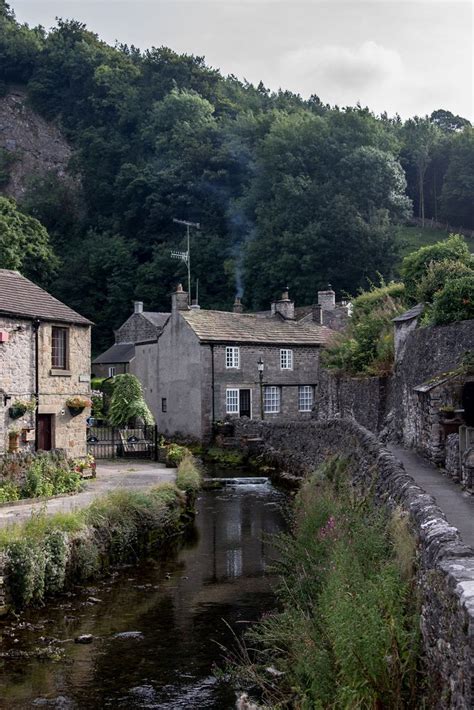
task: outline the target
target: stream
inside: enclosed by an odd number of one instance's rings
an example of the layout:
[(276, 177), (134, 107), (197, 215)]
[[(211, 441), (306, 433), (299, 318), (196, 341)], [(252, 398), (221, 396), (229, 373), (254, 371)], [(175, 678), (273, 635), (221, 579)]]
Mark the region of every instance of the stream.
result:
[[(125, 566), (94, 585), (54, 598), (43, 609), (24, 612), (16, 623), (9, 619), (0, 623), (0, 708), (20, 710), (24, 708), (92, 709), (113, 708), (153, 708), (166, 710), (214, 708), (218, 710), (235, 708), (236, 692), (228, 681), (215, 678), (214, 665), (222, 667), (224, 655), (220, 645), (231, 649), (235, 643), (234, 634), (240, 635), (249, 624), (274, 607), (274, 580), (270, 568), (274, 552), (266, 537), (284, 529), (286, 496), (267, 481), (232, 479), (227, 470), (220, 474), (227, 479), (224, 488), (201, 492), (198, 500), (195, 530), (179, 551), (158, 560), (148, 560), (138, 566)], [(78, 644), (73, 640), (86, 633), (93, 636), (92, 643)]]

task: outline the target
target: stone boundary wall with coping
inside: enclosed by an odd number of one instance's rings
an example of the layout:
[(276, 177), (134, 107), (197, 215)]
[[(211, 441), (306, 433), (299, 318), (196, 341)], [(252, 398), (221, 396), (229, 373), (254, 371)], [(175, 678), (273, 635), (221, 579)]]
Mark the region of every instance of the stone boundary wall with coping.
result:
[(302, 476), (312, 471), (330, 456), (339, 455), (349, 458), (349, 469), (354, 483), (363, 489), (371, 489), (377, 503), (392, 509), (398, 506), (408, 514), (418, 541), (419, 560), (417, 582), (421, 597), (421, 627), (426, 674), (429, 679), (429, 707), (465, 709), (472, 708), (474, 701), (474, 550), (463, 543), (456, 528), (450, 526), (434, 499), (418, 486), (402, 465), (381, 443), (376, 436), (353, 420), (334, 419), (326, 421), (272, 423), (244, 420), (236, 421), (235, 436), (245, 447), (246, 439), (261, 438), (259, 448), (266, 460), (291, 474)]

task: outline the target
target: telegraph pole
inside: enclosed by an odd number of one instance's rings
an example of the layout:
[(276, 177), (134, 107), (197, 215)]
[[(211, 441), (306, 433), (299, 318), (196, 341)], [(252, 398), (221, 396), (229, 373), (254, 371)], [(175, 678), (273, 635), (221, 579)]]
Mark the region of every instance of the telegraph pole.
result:
[(184, 220), (180, 220), (175, 218), (173, 220), (174, 223), (179, 224), (186, 226), (187, 244), (187, 252), (172, 252), (171, 255), (174, 258), (179, 258), (187, 264), (188, 278), (188, 304), (191, 304), (191, 266), (190, 243), (190, 227), (193, 227), (199, 230), (200, 228), (200, 223), (196, 223)]

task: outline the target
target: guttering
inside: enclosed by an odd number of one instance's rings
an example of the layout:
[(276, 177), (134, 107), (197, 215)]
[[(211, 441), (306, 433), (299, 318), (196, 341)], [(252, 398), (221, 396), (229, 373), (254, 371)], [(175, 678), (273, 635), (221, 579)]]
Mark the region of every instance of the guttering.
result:
[(39, 330), (41, 323), (40, 318), (33, 318), (33, 331), (35, 335), (35, 389), (34, 396), (36, 400), (35, 421), (35, 451), (38, 451), (39, 441), (39, 432), (38, 428), (39, 416), (38, 411), (39, 413)]

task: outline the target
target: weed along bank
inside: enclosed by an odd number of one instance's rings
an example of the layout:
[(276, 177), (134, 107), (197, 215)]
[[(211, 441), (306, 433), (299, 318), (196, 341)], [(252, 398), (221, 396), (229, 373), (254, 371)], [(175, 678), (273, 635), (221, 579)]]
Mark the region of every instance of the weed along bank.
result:
[(91, 322), (15, 271), (1, 269), (0, 274), (0, 454), (7, 452), (62, 449), (71, 457), (86, 456), (86, 419), (90, 410), (90, 336)]

